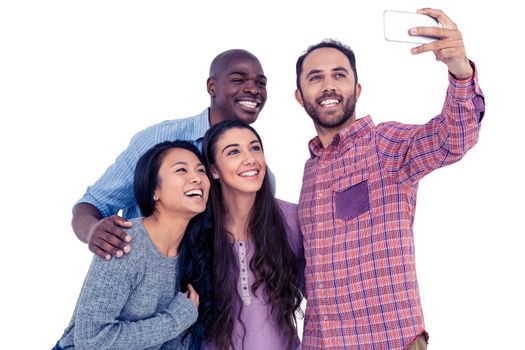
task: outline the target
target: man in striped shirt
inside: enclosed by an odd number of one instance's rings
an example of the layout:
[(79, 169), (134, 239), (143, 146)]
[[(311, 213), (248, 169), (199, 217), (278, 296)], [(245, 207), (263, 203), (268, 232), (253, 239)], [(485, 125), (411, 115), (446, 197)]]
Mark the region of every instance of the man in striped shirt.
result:
[[(226, 51), (218, 55), (211, 63), (209, 77), (207, 81), (207, 89), (211, 99), (210, 107), (193, 117), (165, 121), (142, 130), (133, 137), (128, 147), (93, 185), (88, 187), (84, 195), (76, 204), (73, 209), (72, 227), (78, 238), (88, 244), (90, 250), (101, 257), (109, 260), (113, 256), (119, 257), (130, 251), (130, 238), (123, 229), (132, 226), (127, 219), (140, 216), (133, 192), (133, 174), (137, 161), (144, 152), (156, 144), (165, 141), (178, 139), (192, 141), (200, 148), (204, 134), (210, 126), (227, 119), (237, 119), (251, 124), (256, 120), (266, 101), (266, 78), (259, 60), (251, 52), (236, 49)], [(122, 209), (122, 217), (117, 214)]]
[(424, 125), (409, 125), (393, 122), (374, 124), (370, 116), (356, 120), (355, 105), (361, 90), (356, 76), (354, 52), (341, 43), (329, 40), (311, 47), (297, 60), (297, 85), (296, 98), (313, 120), (318, 135), (308, 143), (311, 156), (306, 162), (299, 204), (299, 219), (304, 237), (306, 268), (307, 309), (305, 315), (302, 349), (338, 349), (379, 350), (426, 349), (428, 336), (425, 330), (416, 275), (412, 227), (419, 179), (433, 170), (458, 161), (477, 142), (481, 119), (484, 113), (484, 99), (478, 84), (475, 66), (467, 59), (461, 34), (454, 23), (440, 10), (424, 9), (418, 12), (437, 18), (443, 28), (419, 28), (410, 33), (438, 37), (437, 41), (413, 49), (414, 55), (433, 50), (437, 59), (449, 67), (449, 87), (442, 112)]

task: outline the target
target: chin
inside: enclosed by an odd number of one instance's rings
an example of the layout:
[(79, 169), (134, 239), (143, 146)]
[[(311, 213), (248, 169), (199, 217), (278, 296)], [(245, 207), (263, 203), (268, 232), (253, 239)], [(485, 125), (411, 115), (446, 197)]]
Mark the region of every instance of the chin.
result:
[(240, 192), (248, 194), (254, 194), (258, 192), (261, 189), (262, 185), (254, 185), (256, 184), (249, 186), (239, 186), (237, 190)]
[(251, 188), (251, 192), (255, 193), (259, 191), (260, 189), (261, 191), (262, 186), (262, 182), (259, 184), (255, 185)]
[(235, 115), (235, 119), (239, 120), (248, 124), (250, 124), (256, 121), (258, 117), (260, 110), (258, 110), (251, 112), (243, 110), (239, 110)]
[(249, 115), (244, 115), (239, 118), (239, 120), (245, 123), (250, 124), (254, 123), (257, 119), (258, 115), (258, 112), (257, 114)]
[(205, 206), (195, 206), (197, 207), (188, 208), (188, 209), (191, 213), (194, 216), (198, 215), (205, 211)]

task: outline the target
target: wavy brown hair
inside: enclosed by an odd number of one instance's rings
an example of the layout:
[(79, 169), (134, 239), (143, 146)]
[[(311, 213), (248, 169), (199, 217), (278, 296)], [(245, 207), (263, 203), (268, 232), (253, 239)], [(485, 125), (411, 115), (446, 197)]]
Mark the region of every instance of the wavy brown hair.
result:
[[(297, 325), (295, 314), (299, 309), (303, 296), (301, 290), (301, 280), (295, 257), (287, 238), (284, 217), (273, 195), (267, 171), (261, 188), (256, 194), (256, 199), (249, 218), (248, 229), (255, 246), (254, 254), (249, 266), (256, 278), (252, 288), (252, 294), (261, 286), (271, 308), (271, 312), (279, 328), (287, 339), (287, 348), (291, 348), (297, 333)], [(240, 317), (243, 304), (236, 288), (239, 275), (239, 267), (231, 243), (233, 236), (225, 230), (224, 220), (227, 210), (223, 202), (220, 182), (212, 177), (210, 173), (211, 184), (210, 196), (214, 219), (213, 250), (213, 268), (214, 302), (211, 325), (207, 331), (206, 337), (217, 349), (226, 350), (233, 345), (233, 333), (235, 321), (239, 321), (246, 331), (245, 326)], [(204, 136), (203, 152), (206, 162), (206, 168), (209, 173), (212, 165), (215, 164), (216, 145), (220, 137), (228, 130), (234, 128), (247, 129), (254, 133), (262, 147), (260, 136), (252, 127), (242, 121), (232, 120), (219, 123), (210, 128)]]

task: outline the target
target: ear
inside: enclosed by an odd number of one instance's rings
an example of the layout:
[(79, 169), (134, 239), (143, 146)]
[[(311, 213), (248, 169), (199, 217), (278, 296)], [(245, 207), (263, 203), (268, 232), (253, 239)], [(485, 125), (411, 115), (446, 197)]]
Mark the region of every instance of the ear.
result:
[(207, 80), (207, 90), (209, 94), (211, 97), (215, 97), (216, 93), (216, 86), (215, 79), (211, 77), (210, 76)]
[(296, 89), (295, 92), (295, 97), (299, 104), (303, 107), (304, 107), (304, 105), (302, 95), (300, 90), (298, 89)]
[(213, 166), (211, 166), (211, 170), (212, 178), (217, 180), (218, 178), (219, 180), (219, 173), (215, 167)]
[(359, 82), (356, 86), (355, 90), (356, 96), (356, 103), (359, 98), (361, 91), (361, 85)]

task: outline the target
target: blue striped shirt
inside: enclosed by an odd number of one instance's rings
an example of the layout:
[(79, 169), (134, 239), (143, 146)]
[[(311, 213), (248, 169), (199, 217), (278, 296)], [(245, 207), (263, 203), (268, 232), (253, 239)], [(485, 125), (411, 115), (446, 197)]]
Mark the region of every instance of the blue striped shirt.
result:
[(133, 187), (134, 171), (139, 158), (148, 150), (160, 142), (178, 140), (176, 139), (191, 141), (201, 150), (202, 138), (210, 126), (209, 121), (209, 111), (207, 107), (203, 112), (195, 116), (182, 119), (168, 120), (149, 127), (137, 133), (131, 140), (126, 150), (119, 155), (116, 160), (94, 184), (88, 187), (84, 195), (75, 205), (81, 203), (88, 203), (96, 207), (103, 216), (107, 217), (117, 213), (122, 209), (122, 216), (126, 218), (132, 218), (140, 216), (140, 211), (136, 203)]

